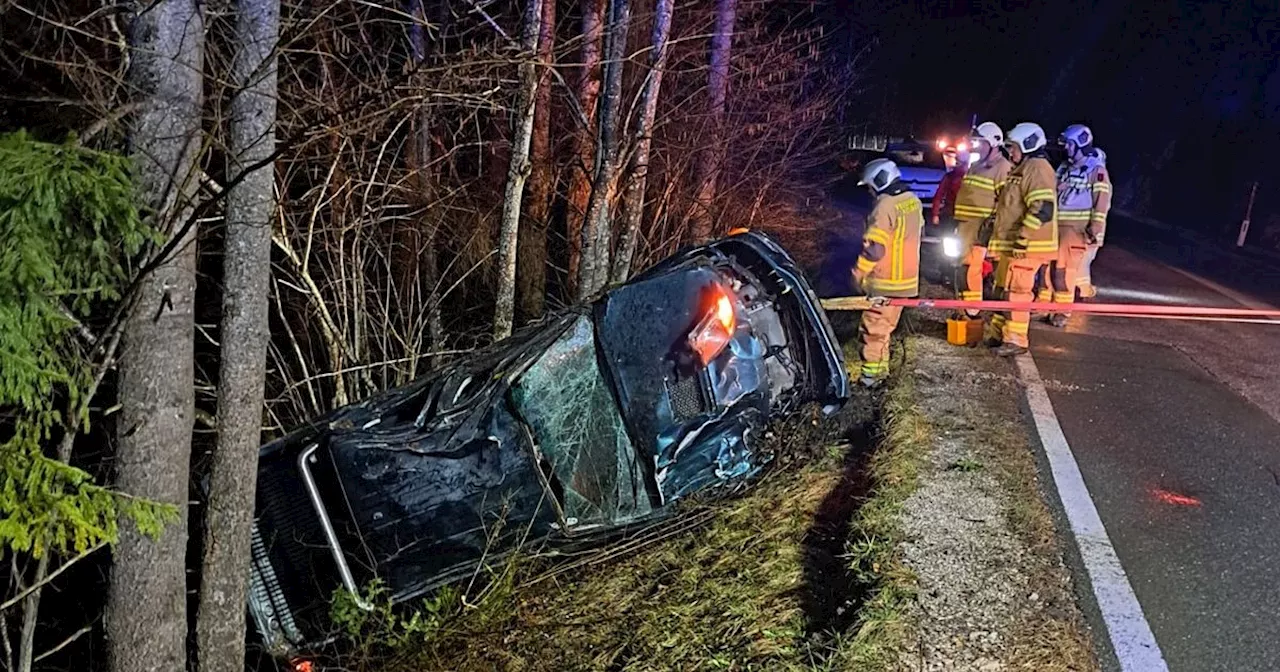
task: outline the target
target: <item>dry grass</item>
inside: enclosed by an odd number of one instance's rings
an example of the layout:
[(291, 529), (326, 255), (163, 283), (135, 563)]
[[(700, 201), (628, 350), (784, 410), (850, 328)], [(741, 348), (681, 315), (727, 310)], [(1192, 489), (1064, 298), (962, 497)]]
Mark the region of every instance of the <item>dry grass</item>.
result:
[(1043, 607), (1028, 618), (1019, 619), (1012, 634), (1011, 657), (1024, 669), (1060, 672), (1098, 669), (1088, 632), (1079, 611), (1062, 563), (1062, 552), (1054, 521), (1042, 496), (1036, 464), (1030, 449), (1030, 438), (1025, 424), (1009, 422), (1006, 418), (1003, 422), (991, 417), (990, 452), (994, 457), (995, 474), (1009, 495), (1006, 518), (1013, 532), (1019, 537), (1035, 560), (1027, 565), (1034, 570), (1029, 584), (1041, 587), (1039, 594)]
[[(857, 629), (849, 646), (841, 652), (842, 669), (871, 670), (885, 669), (891, 665), (907, 634), (905, 611), (916, 590), (915, 576), (903, 562), (899, 548), (902, 537), (900, 518), (902, 505), (918, 486), (920, 462), (928, 450), (931, 433), (926, 420), (914, 401), (914, 385), (910, 375), (896, 375), (890, 380), (883, 407), (884, 437), (870, 464), (871, 495), (859, 510), (854, 522), (850, 548), (851, 562), (858, 578), (867, 591), (867, 598), (859, 612)], [(908, 339), (893, 363), (898, 371), (906, 371), (913, 361), (913, 350)]]

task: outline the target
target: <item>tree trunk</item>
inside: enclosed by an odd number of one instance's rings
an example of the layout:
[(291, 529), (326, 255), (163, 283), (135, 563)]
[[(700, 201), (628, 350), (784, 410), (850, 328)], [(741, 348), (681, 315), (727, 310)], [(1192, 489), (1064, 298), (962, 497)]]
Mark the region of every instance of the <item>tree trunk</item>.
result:
[(636, 146), (631, 167), (623, 193), (622, 214), (623, 218), (618, 249), (611, 271), (611, 281), (615, 283), (624, 282), (630, 274), (643, 215), (653, 128), (667, 55), (667, 44), (672, 19), (674, 0), (656, 0), (650, 59), (650, 72), (644, 83), (641, 114), (635, 133)]
[(128, 78), (140, 105), (130, 132), (136, 179), (144, 212), (160, 230), (179, 240), (176, 249), (137, 284), (135, 300), (126, 322), (117, 384), (121, 407), (117, 417), (116, 488), (125, 493), (177, 506), (179, 517), (154, 540), (141, 535), (133, 523), (122, 518), (119, 542), (114, 551), (105, 618), (109, 667), (114, 672), (170, 672), (185, 669), (187, 630), (185, 564), (189, 471), (194, 405), (194, 324), (196, 229), (192, 204), (196, 183), (196, 162), (201, 146), (201, 121), (204, 24), (198, 0), (151, 0), (133, 3), (129, 37), (131, 60)]
[(519, 224), (524, 185), (530, 171), (529, 154), (533, 124), (535, 97), (539, 75), (535, 52), (538, 45), (543, 0), (527, 0), (521, 44), (520, 89), (517, 95), (516, 128), (512, 143), (499, 238), (498, 255), (499, 278), (494, 327), (495, 340), (505, 338), (511, 334), (513, 324), (516, 274), (516, 260)]
[(568, 281), (571, 287), (578, 277), (582, 243), (580, 238), (581, 228), (585, 219), (592, 187), (592, 176), (595, 170), (596, 148), (594, 140), (596, 104), (600, 88), (598, 69), (600, 61), (605, 0), (581, 0), (583, 44), (581, 50), (581, 68), (576, 88), (577, 103), (584, 116), (575, 138), (573, 155), (570, 160), (570, 178), (567, 196), (566, 231), (568, 242)]
[(619, 152), (618, 129), (622, 92), (622, 79), (630, 14), (630, 0), (609, 0), (608, 48), (605, 77), (606, 81), (599, 112), (596, 170), (582, 235), (582, 255), (578, 285), (578, 299), (583, 299), (596, 293), (606, 285), (608, 280), (611, 236), (611, 217), (610, 209), (616, 189)]
[(251, 527), (254, 515), (257, 454), (261, 442), (266, 358), (269, 336), (268, 311), (271, 235), (275, 207), (274, 164), (277, 79), (276, 47), (279, 34), (280, 0), (237, 0), (236, 51), (232, 66), (232, 81), (237, 90), (230, 104), (230, 135), (229, 170), (233, 183), (227, 194), (216, 446), (212, 457), (196, 628), (198, 672), (242, 672), (245, 652), (245, 607), (249, 576)]
[[(429, 209), (434, 200), (437, 173), (432, 165), (433, 131), (432, 115), (429, 107), (423, 103), (414, 115), (409, 168), (415, 176), (415, 194), (421, 217), (419, 221), (409, 223), (409, 242), (405, 247), (410, 256), (404, 263), (407, 279), (401, 286), (408, 286), (409, 281), (424, 290), (426, 309), (428, 351), (434, 353), (443, 352), (445, 339), (442, 317), (440, 291), (440, 272), (435, 235), (438, 227), (432, 225), (433, 216)], [(426, 37), (427, 13), (423, 0), (409, 0), (409, 12), (413, 19), (409, 32), (411, 67), (418, 68), (424, 63), (429, 46)], [(447, 13), (441, 2), (435, 6), (435, 23), (442, 24)], [(441, 358), (434, 354), (427, 357), (427, 366), (433, 369)], [(415, 73), (413, 81), (421, 81), (422, 75)], [(416, 373), (417, 362), (410, 365), (411, 372)]]
[(551, 77), (553, 64), (556, 21), (556, 1), (544, 0), (538, 46), (539, 75), (535, 100), (535, 107), (530, 152), (531, 172), (528, 185), (528, 204), (526, 221), (520, 230), (517, 277), (517, 291), (518, 315), (523, 322), (537, 319), (543, 313), (546, 288), (547, 232), (554, 186), (554, 167), (550, 139), (552, 98)]
[(716, 195), (718, 176), (724, 152), (723, 121), (725, 112), (732, 39), (735, 26), (737, 0), (717, 0), (715, 31), (712, 35), (709, 62), (710, 68), (708, 80), (708, 119), (710, 126), (710, 142), (699, 154), (695, 175), (698, 191), (695, 198), (693, 217), (693, 234), (696, 242), (701, 242), (711, 238), (712, 224), (711, 206)]

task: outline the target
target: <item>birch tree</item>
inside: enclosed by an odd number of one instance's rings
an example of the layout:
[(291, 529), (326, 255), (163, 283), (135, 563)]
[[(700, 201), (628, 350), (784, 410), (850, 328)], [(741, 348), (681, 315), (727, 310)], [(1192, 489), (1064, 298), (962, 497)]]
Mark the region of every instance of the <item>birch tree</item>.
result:
[(717, 0), (715, 27), (711, 40), (708, 81), (708, 122), (710, 130), (710, 141), (700, 152), (694, 175), (698, 185), (693, 214), (693, 233), (696, 243), (709, 239), (712, 231), (711, 207), (716, 194), (720, 165), (723, 161), (724, 123), (732, 42), (736, 19), (737, 0)]
[(543, 0), (529, 0), (525, 12), (521, 39), (520, 88), (518, 92), (515, 117), (516, 129), (512, 144), (499, 237), (498, 256), (499, 277), (494, 326), (495, 339), (505, 338), (512, 333), (514, 310), (518, 233), (524, 185), (530, 171), (529, 154), (533, 124), (535, 97), (538, 81), (538, 67), (534, 59), (540, 33)]
[(230, 104), (229, 174), (233, 178), (227, 195), (217, 415), (217, 441), (211, 464), (196, 630), (199, 672), (241, 672), (245, 651), (245, 613), (258, 452), (262, 427), (266, 355), (269, 338), (268, 311), (271, 235), (274, 210), (274, 161), (277, 82), (276, 47), (279, 34), (280, 0), (238, 0), (236, 4), (236, 49), (230, 78), (236, 89)]
[(179, 517), (154, 540), (142, 534), (134, 523), (122, 519), (120, 540), (114, 550), (105, 617), (109, 667), (114, 672), (181, 670), (186, 666), (186, 582), (187, 504), (194, 404), (194, 306), (196, 282), (196, 230), (193, 208), (196, 162), (202, 146), (201, 120), (204, 23), (199, 0), (141, 0), (130, 3), (128, 80), (138, 108), (129, 132), (141, 209), (157, 229), (169, 235), (169, 242), (148, 260), (148, 270), (138, 282), (133, 306), (125, 325), (117, 385), (120, 402), (117, 422), (116, 487), (122, 492), (178, 507)]
[(643, 217), (653, 129), (668, 51), (667, 45), (672, 21), (674, 0), (656, 0), (649, 61), (650, 70), (644, 81), (641, 97), (641, 114), (635, 129), (635, 148), (623, 193), (621, 229), (617, 253), (612, 265), (611, 282), (623, 283), (629, 275)]
[(539, 75), (535, 99), (535, 107), (530, 152), (531, 171), (528, 184), (526, 222), (520, 229), (517, 276), (517, 304), (519, 317), (526, 321), (538, 318), (543, 312), (546, 288), (547, 240), (548, 226), (554, 189), (554, 165), (551, 141), (552, 99), (551, 78), (555, 55), (556, 17), (556, 1), (544, 0), (538, 44)]

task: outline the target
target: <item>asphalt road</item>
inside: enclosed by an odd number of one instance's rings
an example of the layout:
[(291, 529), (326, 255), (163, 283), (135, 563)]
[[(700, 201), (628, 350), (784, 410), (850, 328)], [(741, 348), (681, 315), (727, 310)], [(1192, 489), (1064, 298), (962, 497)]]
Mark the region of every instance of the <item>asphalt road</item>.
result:
[[(1075, 314), (1064, 331), (1041, 325), (1032, 328), (1032, 350), (1060, 423), (1100, 515), (1171, 671), (1280, 671), (1280, 322), (1276, 326), (1143, 320)], [(1280, 269), (1175, 241), (1142, 240), (1131, 234), (1113, 238), (1094, 263), (1095, 282), (1102, 288), (1098, 301), (1182, 303), (1233, 306), (1252, 300), (1280, 305)], [(1179, 271), (1176, 266), (1229, 286), (1225, 293)]]

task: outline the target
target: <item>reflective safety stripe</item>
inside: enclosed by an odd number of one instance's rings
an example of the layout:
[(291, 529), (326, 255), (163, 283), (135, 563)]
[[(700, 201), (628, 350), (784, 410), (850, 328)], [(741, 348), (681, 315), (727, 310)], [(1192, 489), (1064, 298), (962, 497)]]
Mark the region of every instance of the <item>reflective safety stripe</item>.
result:
[(1041, 228), (1043, 224), (1039, 219), (1031, 215), (1026, 215), (1021, 219), (1021, 224), (1033, 230), (1037, 230)]
[(860, 272), (867, 273), (871, 271), (875, 268), (877, 262), (864, 257), (859, 257), (857, 264), (857, 268)]
[(1036, 189), (1028, 192), (1024, 197), (1024, 204), (1029, 205), (1034, 202), (1042, 200), (1047, 200), (1056, 201), (1056, 195), (1053, 189)]
[(895, 218), (894, 227), (893, 246), (890, 271), (890, 279), (899, 279), (902, 275), (902, 268), (904, 252), (904, 247), (903, 240), (905, 236), (905, 221), (903, 216), (900, 215)]
[(887, 246), (891, 240), (889, 232), (882, 229), (874, 228), (869, 228), (864, 235), (864, 240), (871, 242), (875, 242)]
[(1050, 302), (1052, 299), (1052, 291), (1048, 289), (1041, 289), (1036, 296), (1037, 299), (1044, 302)]
[(1013, 250), (1013, 244), (1011, 241), (1001, 240), (991, 240), (988, 249), (993, 252), (1008, 252)]
[(1104, 182), (1094, 182), (1090, 190), (1094, 193), (1111, 193), (1112, 189), (1110, 185)]
[(997, 185), (995, 180), (975, 174), (968, 174), (962, 179), (962, 184), (966, 184), (976, 188), (992, 191), (996, 191)]
[(992, 323), (996, 325), (1000, 325), (1007, 321), (1008, 318), (1001, 314), (998, 313), (993, 315), (991, 319)]
[(861, 371), (862, 375), (873, 377), (878, 377), (887, 374), (889, 368), (888, 361), (883, 362), (864, 362), (861, 366)]
[(1004, 323), (1004, 328), (1011, 332), (1024, 335), (1028, 333), (1029, 329), (1029, 322), (1024, 322), (1014, 321), (1010, 319)]
[(1026, 246), (1026, 252), (1056, 252), (1059, 244), (1055, 236), (1055, 240), (1045, 241), (1030, 241)]
[(1057, 217), (1058, 221), (1089, 221), (1092, 214), (1092, 210), (1059, 210)]
[(1107, 221), (1107, 212), (1098, 212), (1094, 211), (1090, 217), (1090, 221), (1104, 223)]
[(909, 290), (918, 288), (918, 277), (911, 277), (902, 279), (893, 279), (871, 278), (868, 281), (869, 286), (873, 289), (888, 291), (896, 291)]
[(1053, 302), (1058, 303), (1072, 303), (1074, 300), (1074, 292), (1053, 292)]
[(984, 219), (994, 213), (994, 207), (961, 204), (957, 203), (954, 207), (954, 215), (959, 218)]
[(961, 292), (960, 295), (961, 300), (970, 301), (978, 301), (982, 300), (982, 291), (970, 291), (966, 290)]

